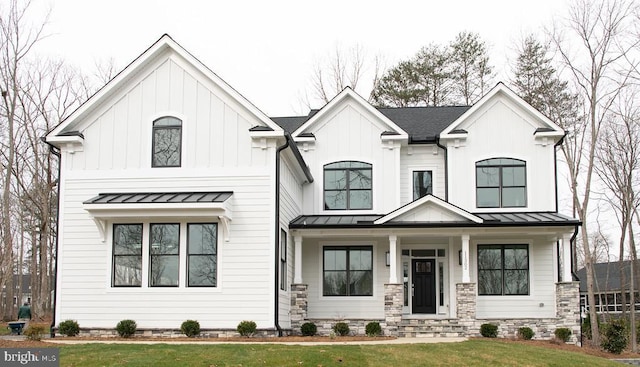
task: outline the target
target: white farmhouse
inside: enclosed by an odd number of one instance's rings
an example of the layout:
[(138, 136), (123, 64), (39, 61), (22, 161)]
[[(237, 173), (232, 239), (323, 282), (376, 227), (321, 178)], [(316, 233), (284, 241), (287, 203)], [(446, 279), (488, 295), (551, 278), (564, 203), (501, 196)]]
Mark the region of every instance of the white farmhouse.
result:
[(521, 325), (533, 328), (537, 337), (549, 337), (558, 326), (579, 332), (578, 284), (572, 280), (572, 244), (579, 222), (558, 213), (556, 155), (565, 131), (500, 83), (471, 107), (375, 108), (348, 87), (320, 110), (313, 110), (306, 116), (268, 117), (166, 34), (46, 136), (46, 141), (61, 152), (57, 273), (54, 323), (75, 318), (84, 331), (111, 332), (120, 319), (135, 319), (139, 329), (148, 334), (176, 332), (186, 319), (198, 320), (205, 334), (231, 335), (241, 320), (254, 320), (262, 334), (280, 335), (299, 332), (301, 323), (314, 322), (323, 334), (340, 320), (360, 334), (371, 320), (379, 322), (388, 336), (477, 336), (482, 323), (495, 323), (503, 336), (513, 335)]

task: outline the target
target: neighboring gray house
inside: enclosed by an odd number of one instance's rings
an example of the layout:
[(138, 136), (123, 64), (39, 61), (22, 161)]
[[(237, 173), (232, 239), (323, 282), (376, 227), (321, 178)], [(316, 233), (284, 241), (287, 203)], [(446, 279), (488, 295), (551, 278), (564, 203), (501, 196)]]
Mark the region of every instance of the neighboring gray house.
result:
[[(14, 288), (13, 296), (9, 296), (6, 287), (5, 285), (0, 293), (1, 309), (6, 311), (3, 317), (10, 320), (15, 318), (17, 314), (17, 307), (25, 303), (31, 303), (31, 274), (24, 274), (22, 275), (14, 275), (12, 281), (9, 286)], [(18, 292), (22, 283), (22, 291)], [(19, 295), (21, 299), (18, 299)], [(16, 315), (12, 314), (16, 313)]]
[(518, 326), (531, 326), (539, 337), (551, 336), (556, 326), (568, 327), (579, 335), (578, 283), (572, 281), (572, 244), (580, 221), (557, 213), (556, 153), (566, 132), (500, 82), (472, 107), (376, 108), (348, 87), (320, 109), (303, 116), (268, 117), (166, 34), (46, 136), (46, 141), (61, 151), (61, 165), (55, 321), (75, 318), (82, 328), (110, 333), (121, 319), (135, 319), (141, 331), (177, 330), (185, 319), (196, 319), (208, 335), (233, 334), (240, 320), (253, 320), (264, 334), (298, 333), (301, 324), (311, 320), (325, 334), (336, 321), (347, 321), (353, 330), (362, 333), (367, 322), (379, 321), (388, 336), (478, 336), (481, 323), (498, 323), (501, 336), (514, 335)]
[[(630, 286), (631, 266), (631, 260), (625, 260), (622, 264), (622, 269), (624, 269), (624, 281), (622, 281), (620, 270), (621, 266), (619, 261), (606, 262), (594, 264), (594, 287), (596, 312), (599, 314), (618, 314), (622, 312), (623, 304), (625, 304), (622, 299), (622, 285), (625, 288), (627, 310), (629, 309), (630, 301), (630, 295), (629, 290)], [(587, 277), (585, 268), (582, 268), (576, 273), (580, 280), (580, 300), (581, 310), (583, 314), (587, 314), (589, 309), (587, 294)], [(640, 311), (640, 285), (638, 281), (635, 282), (636, 293), (635, 300), (636, 305), (635, 307), (636, 311)], [(636, 267), (640, 266), (640, 262), (636, 261), (634, 265)]]

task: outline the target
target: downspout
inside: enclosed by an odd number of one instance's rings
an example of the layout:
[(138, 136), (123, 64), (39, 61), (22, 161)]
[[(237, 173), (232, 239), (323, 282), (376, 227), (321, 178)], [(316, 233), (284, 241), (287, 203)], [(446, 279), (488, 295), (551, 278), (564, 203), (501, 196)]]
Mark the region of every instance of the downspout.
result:
[(55, 335), (57, 296), (57, 276), (58, 262), (59, 234), (60, 221), (59, 223), (60, 205), (61, 169), (61, 153), (52, 143), (47, 142), (45, 138), (40, 139), (48, 145), (52, 154), (58, 157), (58, 170), (57, 199), (58, 201), (56, 211), (56, 228), (55, 251), (55, 259), (53, 273), (53, 284), (52, 288), (53, 292), (52, 321), (50, 327), (50, 337), (54, 339)]
[(279, 247), (280, 241), (280, 175), (281, 152), (290, 146), (290, 138), (285, 135), (285, 143), (277, 148), (276, 152), (275, 177), (275, 214), (274, 212), (275, 220), (275, 228), (274, 237), (275, 241), (274, 252), (274, 320), (275, 328), (277, 329), (279, 338), (283, 336), (283, 331), (279, 324), (279, 293), (280, 289), (279, 284), (279, 271), (280, 251)]
[(449, 176), (448, 175), (448, 154), (447, 148), (440, 143), (440, 139), (438, 134), (435, 141), (437, 146), (443, 149), (444, 153), (444, 167), (445, 173), (444, 171), (445, 183), (445, 201), (448, 202), (448, 180)]

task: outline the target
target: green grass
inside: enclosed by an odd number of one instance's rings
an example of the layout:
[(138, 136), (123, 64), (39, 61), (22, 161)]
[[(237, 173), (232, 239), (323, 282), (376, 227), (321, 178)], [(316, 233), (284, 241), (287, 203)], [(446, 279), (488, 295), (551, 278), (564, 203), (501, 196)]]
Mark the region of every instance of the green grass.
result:
[(332, 345), (310, 346), (265, 344), (188, 345), (164, 344), (151, 345), (133, 344), (100, 344), (60, 345), (60, 366), (203, 366), (207, 367), (238, 366), (321, 366), (325, 367), (334, 366), (525, 366), (619, 366), (621, 365), (605, 359), (532, 345), (485, 340), (472, 340), (459, 343), (397, 345)]

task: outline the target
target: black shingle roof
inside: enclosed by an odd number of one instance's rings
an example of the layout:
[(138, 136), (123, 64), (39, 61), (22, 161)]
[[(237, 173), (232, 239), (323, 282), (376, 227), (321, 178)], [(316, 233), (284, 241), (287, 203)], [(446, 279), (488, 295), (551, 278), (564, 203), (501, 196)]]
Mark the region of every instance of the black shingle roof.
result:
[[(616, 291), (621, 289), (620, 264), (617, 260), (612, 262), (598, 263), (594, 264), (594, 289), (596, 293), (603, 292)], [(580, 280), (580, 292), (587, 292), (587, 277), (585, 268), (581, 268), (577, 273), (577, 275)], [(628, 291), (630, 276), (630, 260), (627, 260), (622, 263), (625, 275), (625, 287)], [(636, 261), (635, 266), (636, 267), (640, 266), (640, 263)]]
[[(470, 108), (469, 106), (444, 106), (442, 107), (415, 107), (393, 108), (377, 108), (380, 112), (408, 133), (412, 142), (428, 142), (435, 141), (435, 139), (441, 132)], [(274, 117), (270, 118), (286, 131), (292, 133), (314, 115), (319, 111), (317, 110), (311, 110), (308, 116)]]

